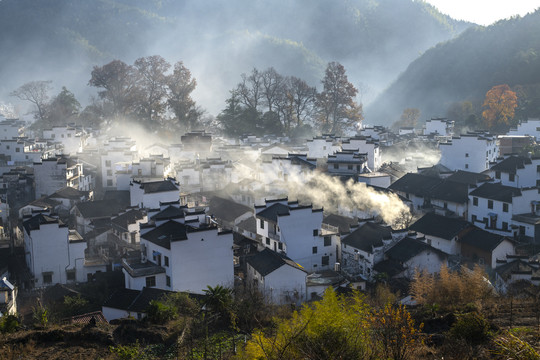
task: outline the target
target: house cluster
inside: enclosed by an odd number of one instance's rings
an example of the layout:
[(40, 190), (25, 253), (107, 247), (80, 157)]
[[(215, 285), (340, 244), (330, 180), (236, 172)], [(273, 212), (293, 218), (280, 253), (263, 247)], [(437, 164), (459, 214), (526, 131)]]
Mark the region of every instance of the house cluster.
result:
[[(327, 287), (363, 289), (379, 279), (409, 281), (416, 271), (438, 272), (441, 266), (459, 267), (475, 263), (486, 267), (496, 286), (503, 292), (528, 269), (530, 282), (540, 280), (540, 267), (525, 249), (540, 238), (540, 157), (499, 152), (500, 138), (478, 132), (453, 136), (453, 123), (446, 119), (429, 119), (421, 134), (406, 132), (395, 134), (383, 127), (364, 127), (356, 136), (342, 137), (324, 134), (300, 143), (278, 138), (248, 136), (232, 141), (199, 130), (183, 135), (177, 145), (153, 144), (141, 149), (132, 137), (111, 137), (89, 129), (67, 126), (44, 131), (43, 138), (26, 139), (21, 121), (4, 119), (0, 122), (0, 166), (3, 172), (0, 178), (0, 248), (25, 265), (15, 268), (1, 262), (0, 300), (16, 309), (17, 288), (29, 289), (90, 281), (100, 272), (122, 272), (125, 285), (104, 304), (103, 311), (107, 320), (125, 316), (144, 316), (144, 301), (176, 290), (200, 296), (208, 286), (246, 286), (258, 289), (269, 302), (277, 304), (298, 303), (319, 298)], [(324, 175), (342, 184), (364, 183), (353, 189), (400, 202), (390, 206), (407, 206), (411, 220), (385, 224), (382, 210), (326, 208), (290, 192), (290, 183), (304, 184)], [(384, 161), (386, 151), (412, 141), (441, 150), (439, 163), (410, 172), (402, 163)], [(540, 130), (540, 120), (531, 120), (506, 136), (532, 137), (527, 124), (536, 122)], [(0, 313), (12, 311), (7, 304)]]

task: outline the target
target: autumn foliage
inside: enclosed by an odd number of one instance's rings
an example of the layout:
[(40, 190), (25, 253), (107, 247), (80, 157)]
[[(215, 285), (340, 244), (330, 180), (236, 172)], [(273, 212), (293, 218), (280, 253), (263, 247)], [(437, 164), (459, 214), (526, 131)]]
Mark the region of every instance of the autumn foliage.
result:
[(517, 106), (517, 96), (515, 92), (511, 90), (509, 86), (505, 84), (492, 87), (486, 94), (485, 100), (483, 106), (484, 110), (482, 113), (485, 125), (490, 129), (498, 128), (502, 126), (509, 125), (515, 114), (515, 110)]

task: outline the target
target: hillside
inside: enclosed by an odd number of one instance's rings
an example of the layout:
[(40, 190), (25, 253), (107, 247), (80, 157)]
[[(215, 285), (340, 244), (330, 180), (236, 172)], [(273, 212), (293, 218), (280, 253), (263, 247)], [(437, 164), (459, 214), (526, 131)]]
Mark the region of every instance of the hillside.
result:
[[(404, 108), (419, 108), (421, 112), (421, 121), (436, 116), (446, 116), (449, 105), (467, 100), (480, 106), (488, 90), (494, 85), (507, 84), (515, 89), (516, 85), (526, 87), (529, 99), (522, 104), (538, 101), (537, 86), (540, 82), (540, 10), (525, 16), (498, 22), (488, 27), (476, 27), (470, 28), (454, 39), (437, 45), (412, 63), (387, 90), (382, 93), (367, 109), (366, 116), (370, 123), (389, 124), (398, 119)], [(538, 106), (529, 106), (522, 116), (539, 116)]]
[(451, 39), (471, 24), (456, 22), (422, 1), (384, 0), (335, 0), (255, 1), (249, 0), (201, 2), (193, 0), (176, 1), (108, 0), (89, 1), (79, 0), (2, 0), (0, 4), (0, 76), (0, 100), (9, 101), (7, 94), (22, 83), (33, 80), (51, 80), (58, 90), (65, 84), (84, 104), (92, 90), (86, 86), (92, 66), (101, 65), (115, 58), (129, 63), (139, 57), (158, 54), (173, 62), (182, 60), (193, 73), (199, 84), (195, 100), (214, 114), (223, 108), (228, 92), (239, 80), (240, 74), (249, 72), (253, 67), (264, 68), (272, 66), (285, 75), (296, 75), (317, 86), (327, 61), (340, 61), (347, 68), (349, 76), (367, 98), (386, 86), (420, 53), (440, 42)]

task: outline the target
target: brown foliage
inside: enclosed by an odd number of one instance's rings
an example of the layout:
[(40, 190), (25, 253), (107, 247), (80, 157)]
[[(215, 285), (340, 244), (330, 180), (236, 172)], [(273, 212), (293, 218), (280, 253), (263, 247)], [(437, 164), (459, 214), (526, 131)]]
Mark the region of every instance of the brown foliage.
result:
[(486, 93), (486, 97), (483, 105), (484, 109), (482, 113), (486, 126), (490, 129), (503, 125), (509, 125), (515, 114), (515, 110), (517, 106), (517, 96), (515, 92), (511, 90), (509, 86), (505, 84), (503, 85), (498, 85), (493, 87)]

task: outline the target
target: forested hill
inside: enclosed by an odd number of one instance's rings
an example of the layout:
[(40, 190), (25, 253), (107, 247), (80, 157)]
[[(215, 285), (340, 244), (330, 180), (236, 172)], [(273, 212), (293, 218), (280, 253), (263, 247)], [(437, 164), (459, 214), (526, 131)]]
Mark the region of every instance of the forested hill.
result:
[(91, 90), (87, 86), (92, 66), (105, 64), (115, 58), (130, 63), (139, 57), (157, 54), (172, 62), (182, 60), (198, 81), (195, 100), (213, 113), (223, 108), (230, 89), (239, 81), (240, 73), (248, 73), (253, 67), (262, 68), (273, 66), (281, 73), (300, 77), (317, 86), (328, 61), (338, 61), (344, 64), (351, 79), (366, 97), (385, 87), (420, 53), (440, 42), (454, 37), (471, 24), (457, 22), (441, 14), (431, 6), (421, 1), (403, 0), (237, 0), (233, 1), (165, 0), (0, 0), (0, 99), (5, 101), (9, 92), (23, 83), (34, 80), (53, 80), (53, 85), (59, 89), (64, 85), (85, 103)]
[(427, 51), (409, 66), (401, 76), (366, 109), (366, 117), (371, 123), (390, 124), (398, 119), (404, 108), (418, 108), (421, 112), (421, 121), (436, 116), (455, 115), (456, 111), (464, 101), (469, 101), (472, 105), (471, 111), (478, 115), (486, 93), (494, 85), (507, 84), (517, 93), (520, 106), (518, 115), (523, 117), (540, 115), (540, 10), (535, 13), (498, 22), (488, 27), (472, 27), (453, 40), (442, 43)]

